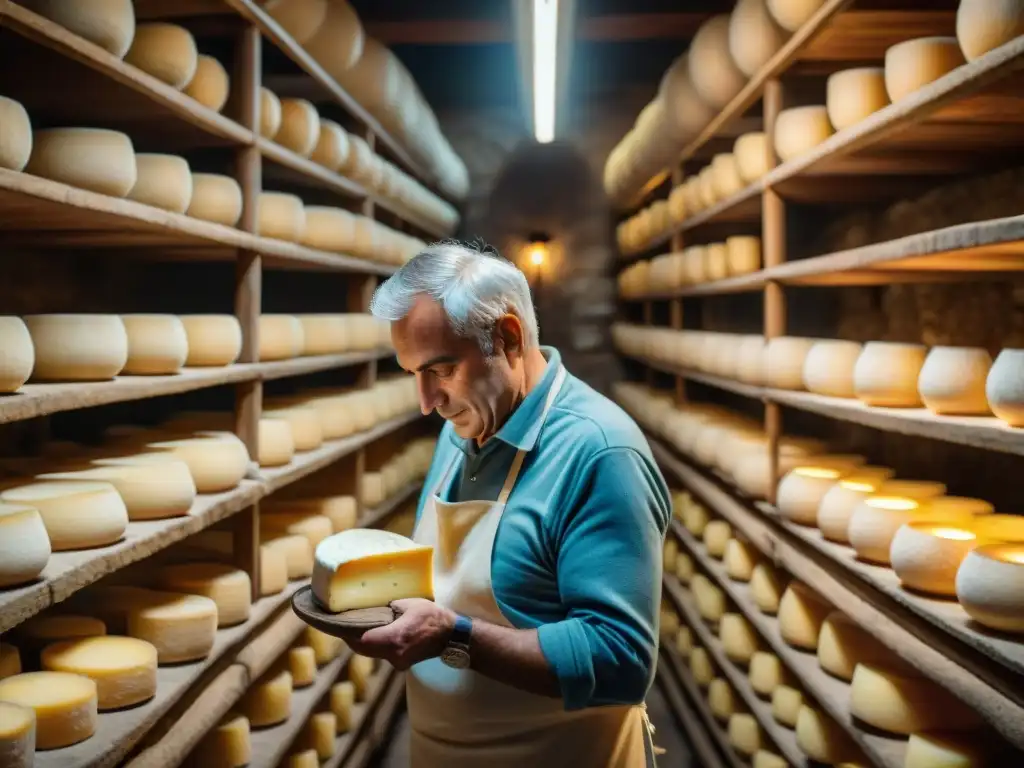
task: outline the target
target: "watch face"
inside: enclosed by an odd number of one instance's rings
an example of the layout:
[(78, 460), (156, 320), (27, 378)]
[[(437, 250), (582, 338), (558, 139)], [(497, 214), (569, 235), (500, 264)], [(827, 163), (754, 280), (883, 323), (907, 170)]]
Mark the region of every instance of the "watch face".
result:
[(442, 652), (441, 657), (442, 662), (450, 667), (458, 669), (464, 669), (469, 667), (470, 663), (470, 657), (467, 651), (459, 648), (448, 647)]

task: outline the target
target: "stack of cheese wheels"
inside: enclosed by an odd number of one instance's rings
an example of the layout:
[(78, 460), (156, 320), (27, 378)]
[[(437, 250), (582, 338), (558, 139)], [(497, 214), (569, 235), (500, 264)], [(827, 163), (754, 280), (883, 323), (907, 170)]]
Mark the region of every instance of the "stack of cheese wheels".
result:
[[(70, 746), (89, 739), (96, 732), (98, 717), (98, 696), (96, 683), (88, 677), (66, 672), (41, 671), (17, 674), (0, 681), (0, 702), (33, 711), (35, 721), (35, 750), (50, 750)], [(14, 715), (13, 710), (4, 710), (8, 714)], [(24, 721), (24, 715), (19, 720)]]
[(32, 339), (35, 358), (32, 379), (48, 381), (82, 381), (111, 379), (122, 371), (128, 359), (128, 338), (122, 319), (115, 315), (54, 314), (25, 316), (24, 320)]
[(961, 0), (958, 6), (956, 31), (959, 44), (967, 60), (972, 61), (992, 50), (1003, 45), (1024, 33), (1024, 4), (1019, 0)]
[(173, 155), (140, 153), (135, 155), (136, 173), (136, 181), (128, 194), (128, 199), (177, 213), (185, 213), (190, 205), (193, 193), (193, 177), (188, 163), (184, 158)]
[(242, 341), (242, 331), (238, 319), (232, 315), (189, 315), (180, 317), (186, 334), (188, 353), (185, 364), (190, 367), (216, 367), (230, 365), (236, 361), (241, 353)]
[(57, 0), (29, 0), (24, 5), (106, 50), (118, 58), (123, 58), (130, 47), (135, 34), (135, 15), (131, 0), (85, 0), (71, 4)]
[(0, 530), (3, 534), (0, 538), (0, 588), (5, 588), (29, 582), (38, 577), (47, 565), (51, 552), (50, 540), (43, 520), (38, 510), (30, 506), (0, 503)]
[(31, 154), (24, 170), (30, 174), (102, 194), (120, 198), (126, 197), (136, 183), (137, 173), (134, 148), (130, 138), (125, 134), (112, 130), (88, 128), (52, 128), (35, 131), (32, 139)]
[(220, 112), (227, 102), (230, 91), (230, 79), (224, 67), (216, 58), (201, 53), (197, 59), (197, 66), (194, 76), (184, 88), (183, 92), (197, 101), (204, 106), (216, 112)]
[(243, 204), (241, 187), (235, 179), (224, 175), (205, 173), (192, 173), (192, 195), (185, 215), (202, 220), (234, 227), (241, 217)]
[(188, 30), (178, 25), (157, 22), (138, 25), (133, 41), (125, 57), (126, 62), (133, 65), (178, 90), (182, 89), (195, 78), (199, 56), (195, 40)]
[(953, 37), (928, 37), (904, 41), (893, 46), (886, 51), (885, 60), (885, 83), (888, 96), (892, 102), (897, 102), (962, 65), (965, 61), (957, 39)]
[(4, 139), (0, 144), (0, 167), (16, 171), (22, 171), (28, 162), (32, 151), (33, 137), (30, 119), (24, 107), (18, 102), (0, 95), (0, 123), (4, 128)]
[(111, 483), (97, 481), (46, 481), (11, 487), (0, 492), (0, 501), (11, 506), (27, 506), (37, 510), (46, 529), (52, 551), (85, 549), (113, 544), (122, 538), (128, 525), (128, 513), (122, 498)]
[(58, 642), (45, 647), (40, 656), (43, 670), (81, 675), (94, 681), (97, 689), (97, 706), (100, 711), (126, 708), (139, 705), (151, 699), (157, 693), (157, 650), (152, 644), (136, 638), (112, 636), (98, 636)]
[(25, 323), (21, 318), (9, 316), (0, 316), (0, 348), (4, 349), (4, 354), (0, 359), (0, 393), (12, 393), (18, 391), (31, 375), (35, 361), (35, 353), (31, 335)]

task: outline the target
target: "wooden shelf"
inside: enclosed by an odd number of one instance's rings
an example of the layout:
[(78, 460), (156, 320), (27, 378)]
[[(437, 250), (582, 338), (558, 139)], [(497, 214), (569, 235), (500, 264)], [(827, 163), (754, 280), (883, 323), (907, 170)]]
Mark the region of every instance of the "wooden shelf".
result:
[(351, 729), (346, 733), (341, 735), (336, 741), (334, 755), (323, 764), (323, 768), (347, 768), (359, 745), (366, 741), (373, 723), (371, 715), (382, 708), (397, 682), (401, 683), (402, 692), (404, 695), (404, 676), (386, 662), (380, 662), (380, 666), (370, 682), (367, 701), (356, 703), (353, 708)]
[(861, 626), (870, 627), (875, 637), (913, 667), (967, 703), (1013, 746), (1024, 750), (1024, 676), (1020, 675), (1022, 646), (1014, 641), (994, 642), (962, 620), (951, 625), (945, 622), (938, 610), (927, 622), (897, 599), (869, 583), (846, 563), (813, 546), (776, 520), (739, 498), (724, 484), (681, 459), (656, 440), (648, 438), (657, 462), (712, 510), (726, 520), (768, 558), (814, 589)]
[(700, 615), (688, 590), (675, 579), (665, 574), (663, 581), (664, 588), (671, 601), (683, 615), (685, 621), (697, 635), (702, 645), (709, 651), (719, 669), (750, 711), (755, 716), (764, 732), (774, 744), (778, 752), (795, 768), (814, 768), (797, 744), (794, 731), (783, 726), (773, 717), (771, 703), (759, 697), (753, 690), (747, 676), (726, 654), (720, 639), (707, 625)]
[(723, 768), (727, 763), (718, 752), (707, 731), (700, 727), (698, 722), (699, 716), (694, 705), (688, 700), (680, 682), (674, 678), (664, 659), (659, 658), (656, 671), (656, 681), (673, 712), (677, 724), (685, 734), (687, 743), (693, 750), (697, 759), (697, 764), (703, 768)]
[(390, 498), (376, 507), (365, 510), (359, 523), (360, 527), (371, 528), (377, 527), (384, 522), (402, 506), (418, 494), (423, 485), (423, 479), (417, 479), (406, 484)]

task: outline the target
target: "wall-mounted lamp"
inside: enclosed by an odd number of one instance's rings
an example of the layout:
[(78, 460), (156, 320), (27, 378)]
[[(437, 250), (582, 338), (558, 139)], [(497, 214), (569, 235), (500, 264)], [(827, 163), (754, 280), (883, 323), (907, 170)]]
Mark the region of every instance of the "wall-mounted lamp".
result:
[(549, 254), (549, 243), (550, 239), (546, 234), (540, 233), (531, 233), (528, 237), (527, 242), (524, 248), (525, 260), (529, 262), (539, 272), (548, 260)]

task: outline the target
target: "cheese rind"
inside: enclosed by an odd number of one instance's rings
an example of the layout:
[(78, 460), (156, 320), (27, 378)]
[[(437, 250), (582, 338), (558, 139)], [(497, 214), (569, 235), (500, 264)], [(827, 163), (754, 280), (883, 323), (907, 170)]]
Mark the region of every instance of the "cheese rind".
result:
[(33, 709), (0, 700), (0, 764), (6, 768), (32, 768), (35, 754), (35, 713)]
[(136, 182), (128, 194), (129, 199), (176, 213), (185, 213), (191, 202), (193, 191), (193, 181), (191, 171), (187, 161), (181, 157), (164, 154), (138, 153), (135, 157), (137, 176)]
[(286, 670), (266, 675), (251, 686), (243, 697), (240, 708), (248, 719), (252, 727), (263, 727), (275, 725), (288, 719), (291, 713), (292, 691), (292, 681), (290, 673)]
[(128, 359), (128, 337), (121, 318), (115, 315), (69, 314), (27, 315), (24, 320), (32, 339), (35, 358), (32, 379), (44, 381), (76, 381), (109, 380), (122, 371)]
[(134, 148), (131, 139), (125, 134), (114, 130), (83, 128), (54, 128), (34, 131), (31, 154), (25, 169), (26, 173), (113, 197), (124, 198), (136, 184), (137, 176)]
[(191, 97), (204, 106), (217, 112), (221, 111), (228, 100), (230, 88), (230, 82), (228, 74), (223, 65), (216, 59), (211, 56), (200, 54), (198, 58), (195, 74), (183, 91), (187, 95)]
[(0, 503), (0, 588), (5, 588), (31, 581), (39, 576), (48, 563), (51, 552), (51, 544), (42, 518), (37, 509), (27, 506)]
[(157, 649), (159, 663), (164, 664), (192, 661), (205, 658), (213, 648), (218, 622), (218, 604), (209, 597), (197, 594), (180, 594), (147, 590), (131, 601), (126, 620), (128, 634), (149, 642)]
[(857, 665), (851, 682), (850, 697), (850, 710), (853, 715), (868, 724), (887, 732), (905, 735), (927, 731), (957, 730), (970, 730), (981, 722), (977, 714), (944, 689), (927, 679), (910, 674), (906, 670), (894, 671), (879, 665), (862, 663)]
[(125, 62), (135, 66), (178, 90), (183, 89), (194, 77), (198, 64), (198, 52), (195, 39), (189, 31), (183, 27), (167, 23), (148, 23), (138, 25), (132, 44), (124, 58)]
[(5, 701), (34, 710), (36, 719), (36, 748), (45, 750), (69, 746), (85, 740), (95, 733), (98, 715), (96, 683), (87, 677), (63, 672), (42, 671), (19, 674), (0, 681), (0, 701)]
[(433, 548), (417, 544), (406, 537), (386, 531), (371, 529), (354, 529), (330, 535), (316, 546), (312, 588), (315, 599), (326, 609), (336, 613), (352, 609), (385, 606), (398, 599), (414, 597), (433, 599)]
[(98, 707), (100, 711), (135, 706), (151, 699), (156, 692), (157, 649), (149, 643), (133, 637), (101, 636), (60, 642), (47, 646), (41, 654), (41, 665), (45, 670), (82, 675), (93, 680), (97, 685)]
[(221, 563), (200, 562), (198, 563), (184, 563), (164, 566), (159, 575), (159, 581), (164, 588), (169, 590), (208, 597), (216, 603), (219, 629), (241, 623), (249, 618), (251, 607), (251, 583), (248, 573)]
[(112, 483), (97, 481), (50, 481), (9, 488), (0, 494), (0, 500), (9, 504), (31, 506), (38, 510), (46, 528), (52, 550), (61, 551), (90, 548), (111, 544), (121, 539), (127, 528), (129, 518), (125, 504)]
[(231, 713), (206, 735), (203, 740), (192, 753), (192, 758), (195, 762), (197, 768), (241, 768), (251, 762), (252, 754), (250, 728), (249, 720), (243, 715)]

